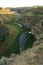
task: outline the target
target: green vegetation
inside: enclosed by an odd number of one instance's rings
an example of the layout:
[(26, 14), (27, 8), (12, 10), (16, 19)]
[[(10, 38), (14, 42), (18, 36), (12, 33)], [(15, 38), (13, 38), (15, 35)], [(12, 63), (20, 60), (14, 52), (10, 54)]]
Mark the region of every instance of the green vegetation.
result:
[(6, 65), (7, 63), (8, 58), (6, 57), (1, 57), (0, 61), (0, 65)]
[(6, 37), (8, 34), (8, 30), (5, 26), (1, 25), (0, 26), (0, 46), (2, 42), (3, 43), (6, 38)]
[(33, 34), (32, 36), (31, 32), (29, 35), (28, 33), (28, 38), (26, 44), (25, 45), (25, 49), (30, 48), (34, 47), (33, 46), (33, 44), (36, 40), (34, 36)]
[(0, 52), (1, 50), (0, 55), (1, 56), (5, 55), (6, 56), (10, 56), (10, 54), (14, 52), (15, 53), (19, 53), (19, 44), (18, 43), (20, 34), (23, 32), (23, 28), (18, 27), (20, 26), (15, 25), (12, 23), (13, 24), (9, 23), (8, 24), (4, 24), (4, 26), (8, 29), (9, 33), (9, 34), (6, 39), (0, 47)]
[[(26, 50), (18, 56), (17, 55), (16, 61), (11, 64), (14, 65), (21, 65), (19, 64), (24, 65), (40, 65), (38, 64), (43, 65), (43, 57), (42, 59), (43, 55), (43, 43), (40, 43), (39, 45)], [(18, 58), (19, 58), (19, 59), (18, 60)]]
[[(31, 30), (25, 27), (20, 27), (12, 22), (8, 22), (8, 23), (2, 25), (4, 26), (8, 29), (8, 33), (9, 33), (6, 37), (6, 38), (2, 44), (0, 45), (0, 49), (1, 53), (0, 51), (0, 56), (4, 56), (2, 55), (7, 56), (9, 57), (12, 53), (18, 54), (17, 53), (19, 54), (20, 50), (19, 52), (19, 39), (20, 35), (24, 32), (22, 31), (27, 31), (27, 32)], [(36, 40), (34, 36), (32, 34), (28, 34), (28, 36), (27, 41), (25, 45), (25, 49), (30, 48), (33, 46), (33, 42)]]
[[(27, 32), (30, 31), (30, 29), (32, 29), (32, 25), (34, 27), (34, 31), (37, 32), (39, 34), (43, 32), (43, 27), (42, 28), (38, 26), (40, 25), (40, 21), (43, 20), (43, 7), (39, 7), (39, 6), (38, 7), (9, 8), (11, 11), (16, 11), (17, 12), (17, 14), (0, 14), (0, 25), (5, 26), (6, 29), (7, 29), (6, 35), (2, 36), (2, 39), (1, 39), (1, 34), (0, 34), (0, 57), (2, 57), (2, 56), (8, 56), (8, 57), (13, 53), (17, 54), (18, 53), (19, 54), (19, 38), (21, 34), (25, 31), (27, 31)], [(25, 49), (27, 49), (27, 48), (32, 48), (34, 41), (36, 41), (35, 37), (32, 34), (28, 34), (28, 38), (27, 38), (27, 41), (25, 45)], [(20, 23), (20, 24), (22, 24), (23, 27), (21, 27), (15, 24), (14, 24), (14, 22), (18, 23), (18, 24)], [(5, 32), (2, 33), (2, 35), (4, 34)], [(36, 29), (35, 27), (37, 27)], [(3, 42), (1, 42), (2, 40)], [(18, 13), (20, 13), (18, 14)], [(38, 28), (38, 30), (37, 29)], [(43, 25), (42, 26), (43, 26)], [(0, 30), (1, 31), (1, 30)]]

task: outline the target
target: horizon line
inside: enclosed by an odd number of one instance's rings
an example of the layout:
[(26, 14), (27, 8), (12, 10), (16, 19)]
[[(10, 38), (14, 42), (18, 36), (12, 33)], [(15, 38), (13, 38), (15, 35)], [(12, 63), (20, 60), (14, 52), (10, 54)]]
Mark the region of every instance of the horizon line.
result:
[(11, 7), (13, 6), (4, 6), (6, 7), (0, 6), (2, 8), (18, 8), (22, 7), (20, 8), (25, 7), (43, 7), (43, 5), (34, 5), (32, 6), (21, 6), (15, 7), (17, 6), (13, 7), (15, 6)]

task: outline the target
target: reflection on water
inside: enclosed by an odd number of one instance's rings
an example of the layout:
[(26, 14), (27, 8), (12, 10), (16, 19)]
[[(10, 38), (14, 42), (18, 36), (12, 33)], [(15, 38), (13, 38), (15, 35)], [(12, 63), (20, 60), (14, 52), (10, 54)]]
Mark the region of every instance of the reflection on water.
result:
[(27, 31), (23, 32), (19, 39), (19, 49), (20, 53), (27, 48), (31, 48), (32, 47), (35, 40), (36, 40), (34, 36), (33, 36), (31, 32), (25, 32)]
[(27, 36), (27, 32), (23, 32), (19, 39), (19, 47), (20, 53), (24, 50), (24, 46), (27, 40), (28, 34)]

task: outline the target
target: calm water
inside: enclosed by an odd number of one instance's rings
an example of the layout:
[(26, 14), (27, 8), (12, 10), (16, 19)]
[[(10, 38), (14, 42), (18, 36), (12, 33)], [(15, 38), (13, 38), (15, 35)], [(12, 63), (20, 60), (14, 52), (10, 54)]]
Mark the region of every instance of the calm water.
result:
[(33, 36), (31, 32), (25, 32), (27, 31), (23, 32), (19, 39), (19, 49), (20, 53), (24, 50), (28, 48), (31, 48), (32, 47), (35, 40), (36, 40), (34, 36), (34, 34)]

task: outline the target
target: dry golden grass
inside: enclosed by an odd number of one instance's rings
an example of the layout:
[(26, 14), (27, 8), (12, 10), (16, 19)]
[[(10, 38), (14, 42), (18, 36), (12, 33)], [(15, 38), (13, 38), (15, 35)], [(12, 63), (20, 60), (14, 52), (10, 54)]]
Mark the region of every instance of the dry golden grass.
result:
[(10, 9), (9, 9), (4, 8), (0, 9), (0, 14), (18, 14), (15, 12), (10, 11)]

